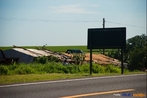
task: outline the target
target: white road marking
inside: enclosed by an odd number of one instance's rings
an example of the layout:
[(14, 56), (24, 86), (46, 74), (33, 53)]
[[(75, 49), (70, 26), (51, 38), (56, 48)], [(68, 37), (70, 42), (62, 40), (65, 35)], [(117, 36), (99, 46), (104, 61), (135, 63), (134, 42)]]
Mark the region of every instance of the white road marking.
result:
[(41, 84), (45, 84), (58, 83), (66, 82), (79, 81), (89, 80), (100, 79), (113, 78), (122, 77), (126, 77), (137, 76), (141, 76), (146, 74), (134, 74), (132, 75), (123, 75), (111, 76), (97, 77), (86, 78), (74, 79), (63, 80), (51, 81), (41, 82), (27, 83), (18, 84), (6, 85), (1, 85), (0, 88), (11, 87), (23, 86), (34, 85)]

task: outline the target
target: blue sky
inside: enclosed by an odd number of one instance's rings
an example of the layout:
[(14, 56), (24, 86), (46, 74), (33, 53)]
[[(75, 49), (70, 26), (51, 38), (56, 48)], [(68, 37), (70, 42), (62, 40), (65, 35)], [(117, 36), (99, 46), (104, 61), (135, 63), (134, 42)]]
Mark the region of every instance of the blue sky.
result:
[(55, 46), (78, 45), (87, 45), (87, 28), (102, 28), (103, 18), (105, 18), (105, 27), (127, 27), (127, 39), (133, 37), (137, 35), (146, 34), (146, 0), (0, 0), (0, 46), (10, 46), (14, 45), (21, 46), (41, 46), (46, 44), (49, 46)]

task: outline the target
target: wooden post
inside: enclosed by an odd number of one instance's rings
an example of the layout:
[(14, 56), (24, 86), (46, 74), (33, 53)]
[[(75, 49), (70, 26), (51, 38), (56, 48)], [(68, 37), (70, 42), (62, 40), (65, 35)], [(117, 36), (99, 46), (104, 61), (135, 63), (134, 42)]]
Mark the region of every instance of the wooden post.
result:
[[(105, 18), (103, 18), (103, 28), (105, 28)], [(105, 49), (103, 49), (103, 56), (105, 53)]]

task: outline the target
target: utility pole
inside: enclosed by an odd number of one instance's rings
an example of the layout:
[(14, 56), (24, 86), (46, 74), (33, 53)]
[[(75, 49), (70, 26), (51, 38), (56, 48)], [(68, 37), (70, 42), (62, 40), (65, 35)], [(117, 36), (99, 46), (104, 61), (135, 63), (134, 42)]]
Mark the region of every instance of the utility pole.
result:
[[(103, 18), (103, 28), (105, 28), (105, 18)], [(103, 56), (105, 53), (105, 49), (103, 49)]]
[(103, 28), (105, 28), (105, 18), (103, 18)]

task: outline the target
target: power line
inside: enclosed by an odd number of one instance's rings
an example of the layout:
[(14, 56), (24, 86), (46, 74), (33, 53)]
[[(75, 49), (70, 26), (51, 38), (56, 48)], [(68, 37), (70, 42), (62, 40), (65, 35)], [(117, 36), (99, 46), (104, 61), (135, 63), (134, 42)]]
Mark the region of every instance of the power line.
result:
[[(68, 22), (66, 23), (71, 22), (76, 22), (74, 23), (79, 22), (87, 23), (90, 22), (95, 22), (95, 23), (99, 22), (103, 22), (104, 21), (99, 21), (85, 20), (56, 20), (42, 19), (34, 19), (20, 18), (6, 17), (0, 17), (0, 21), (2, 18), (2, 20), (13, 21), (23, 21), (36, 22), (60, 22), (58, 23), (65, 22), (65, 23)], [(105, 22), (113, 24), (122, 25), (133, 27), (142, 28), (146, 28), (144, 27), (138, 26), (129, 24), (117, 23), (118, 22), (105, 21)]]
[(55, 20), (41, 19), (33, 19), (19, 18), (12, 18), (4, 17), (0, 17), (0, 19), (6, 20), (9, 21), (25, 21), (36, 22), (40, 21), (41, 22), (103, 22), (101, 21), (94, 21), (88, 20), (90, 21), (86, 20), (80, 20), (82, 21), (78, 20)]
[(134, 25), (126, 24), (125, 24), (114, 22), (109, 21), (105, 21), (105, 22), (115, 24), (128, 26), (141, 28), (146, 28), (144, 27)]

